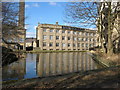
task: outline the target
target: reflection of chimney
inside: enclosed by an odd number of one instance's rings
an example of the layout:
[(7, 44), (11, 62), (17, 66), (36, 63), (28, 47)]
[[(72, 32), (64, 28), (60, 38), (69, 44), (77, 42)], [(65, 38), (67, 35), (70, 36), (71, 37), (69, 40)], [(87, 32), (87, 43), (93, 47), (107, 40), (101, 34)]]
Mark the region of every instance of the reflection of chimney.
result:
[(56, 25), (58, 25), (58, 22), (56, 22)]
[(20, 0), (19, 5), (19, 19), (18, 26), (23, 29), (24, 29), (24, 21), (25, 19), (24, 17), (25, 13), (24, 15), (25, 11), (25, 4), (24, 0)]

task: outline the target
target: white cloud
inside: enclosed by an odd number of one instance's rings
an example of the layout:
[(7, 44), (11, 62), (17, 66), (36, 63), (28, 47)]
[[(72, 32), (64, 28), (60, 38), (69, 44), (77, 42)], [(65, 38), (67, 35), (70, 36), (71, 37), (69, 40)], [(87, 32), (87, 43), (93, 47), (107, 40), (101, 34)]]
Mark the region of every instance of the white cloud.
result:
[(25, 8), (29, 8), (30, 6), (27, 4), (25, 4)]
[(37, 3), (35, 3), (31, 6), (35, 7), (39, 7), (39, 4)]
[(26, 32), (26, 37), (36, 37), (36, 33), (34, 32)]
[(27, 24), (25, 24), (25, 29), (28, 29), (29, 27), (29, 25)]
[(49, 2), (50, 5), (54, 5), (54, 6), (58, 4), (55, 2)]
[(36, 29), (36, 27), (38, 26), (34, 26), (35, 31)]

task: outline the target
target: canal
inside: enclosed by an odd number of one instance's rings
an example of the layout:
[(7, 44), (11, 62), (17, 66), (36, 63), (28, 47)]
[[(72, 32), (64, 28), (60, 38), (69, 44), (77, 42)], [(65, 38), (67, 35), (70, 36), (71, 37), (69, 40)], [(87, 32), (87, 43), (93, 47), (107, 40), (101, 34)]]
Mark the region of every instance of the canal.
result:
[(80, 72), (84, 71), (97, 69), (99, 68), (97, 64), (94, 62), (89, 54), (85, 52), (66, 52), (62, 53), (40, 53), (38, 54), (28, 53), (23, 56), (25, 56), (24, 58), (20, 58), (18, 61), (14, 62), (9, 65), (3, 67), (2, 70), (2, 77), (3, 81), (12, 80), (17, 80), (30, 78), (43, 77), (51, 76), (56, 75), (62, 75), (71, 73), (76, 72)]

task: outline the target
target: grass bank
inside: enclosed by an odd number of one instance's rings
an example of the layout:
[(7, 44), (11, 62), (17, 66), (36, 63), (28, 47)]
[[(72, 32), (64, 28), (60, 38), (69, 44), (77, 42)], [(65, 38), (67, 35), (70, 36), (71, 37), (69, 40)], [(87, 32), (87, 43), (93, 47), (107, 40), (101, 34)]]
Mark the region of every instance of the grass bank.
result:
[(120, 79), (119, 81), (120, 75), (120, 66), (114, 66), (116, 67), (112, 67), (100, 69), (88, 71), (82, 72), (73, 73), (66, 75), (61, 76), (63, 75), (61, 75), (48, 77), (40, 78), (27, 79), (15, 81), (3, 82), (3, 87), (4, 89), (17, 88), (120, 88)]
[(100, 52), (92, 52), (91, 56), (93, 59), (95, 61), (105, 67), (117, 66), (120, 65), (120, 53), (116, 54), (113, 54), (110, 56), (104, 53)]
[(86, 51), (72, 51), (60, 50), (35, 50), (29, 51), (21, 50), (17, 50), (13, 52), (22, 53), (53, 53), (66, 52), (88, 52)]

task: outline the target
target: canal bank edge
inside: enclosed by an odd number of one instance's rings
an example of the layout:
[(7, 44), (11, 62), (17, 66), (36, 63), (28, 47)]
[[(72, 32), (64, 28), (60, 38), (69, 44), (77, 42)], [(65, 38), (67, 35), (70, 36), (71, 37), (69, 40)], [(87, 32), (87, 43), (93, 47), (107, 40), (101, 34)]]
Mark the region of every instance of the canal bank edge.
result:
[(116, 65), (118, 64), (113, 64), (115, 63), (111, 61), (106, 59), (105, 57), (105, 59), (99, 56), (99, 54), (94, 53), (96, 52), (91, 52), (90, 56), (94, 59), (93, 60), (104, 67), (119, 66), (120, 64)]
[[(95, 87), (99, 88), (97, 87), (105, 88), (103, 87), (115, 88), (111, 85), (115, 85), (116, 88), (120, 87), (120, 86), (117, 86), (117, 84), (119, 85), (118, 79), (120, 74), (120, 65), (118, 66), (116, 66), (105, 68), (94, 70), (86, 71), (82, 73), (78, 72), (77, 73), (73, 73), (66, 75), (60, 75), (40, 78), (27, 79), (19, 80), (3, 81), (2, 84), (4, 89), (11, 88), (90, 88)], [(103, 84), (100, 86), (101, 83), (97, 83), (102, 81), (103, 81)], [(74, 85), (76, 84), (75, 81), (79, 82), (78, 83), (78, 85)], [(91, 78), (92, 77), (94, 78)], [(96, 81), (97, 79), (97, 82)]]
[(34, 50), (30, 51), (20, 50), (21, 51), (16, 50), (16, 51), (13, 52), (22, 53), (53, 53), (66, 52), (89, 52), (85, 50), (81, 51), (71, 51), (59, 50)]

